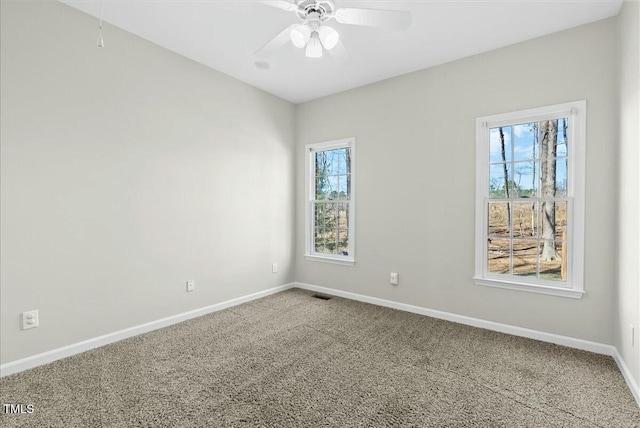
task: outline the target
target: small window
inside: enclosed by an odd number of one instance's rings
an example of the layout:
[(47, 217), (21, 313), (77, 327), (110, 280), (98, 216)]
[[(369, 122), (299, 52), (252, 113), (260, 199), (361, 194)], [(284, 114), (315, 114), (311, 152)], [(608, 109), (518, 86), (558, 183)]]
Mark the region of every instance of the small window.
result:
[(354, 254), (354, 235), (355, 165), (355, 138), (307, 145), (306, 174), (307, 203), (306, 212), (306, 245), (305, 258), (312, 260), (352, 265), (355, 261)]
[(479, 284), (579, 298), (583, 293), (584, 192), (584, 160), (586, 103), (584, 101), (481, 118), (477, 119), (476, 254), (475, 281)]

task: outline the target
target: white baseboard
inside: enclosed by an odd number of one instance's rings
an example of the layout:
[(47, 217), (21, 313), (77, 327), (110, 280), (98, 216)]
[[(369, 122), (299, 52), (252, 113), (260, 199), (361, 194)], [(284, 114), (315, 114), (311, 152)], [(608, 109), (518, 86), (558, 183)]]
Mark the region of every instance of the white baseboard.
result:
[(640, 390), (631, 373), (615, 346), (540, 331), (469, 317), (441, 311), (406, 304), (344, 291), (310, 284), (294, 282), (293, 287), (299, 288), (372, 304), (427, 316), (490, 330), (560, 345), (610, 356), (614, 358), (628, 385), (638, 405), (640, 406)]
[(248, 295), (161, 319), (104, 335), (45, 352), (0, 365), (0, 377), (16, 373), (74, 355), (115, 342), (175, 324), (193, 318), (215, 312), (286, 290), (292, 288), (294, 284), (290, 283)]
[(597, 353), (613, 356), (614, 346), (539, 331), (460, 315), (387, 300), (304, 283), (294, 283), (294, 287), (328, 294), (349, 299), (423, 315), (467, 325), (533, 339)]
[(638, 384), (633, 377), (628, 367), (622, 358), (622, 357), (617, 348), (614, 348), (614, 354), (612, 355), (616, 362), (624, 378), (636, 401), (640, 408), (640, 388)]

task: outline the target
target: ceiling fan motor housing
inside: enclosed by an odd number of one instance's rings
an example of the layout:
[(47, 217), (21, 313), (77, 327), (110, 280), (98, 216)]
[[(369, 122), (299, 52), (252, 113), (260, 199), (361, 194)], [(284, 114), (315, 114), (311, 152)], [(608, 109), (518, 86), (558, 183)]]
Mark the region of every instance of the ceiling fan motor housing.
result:
[(305, 21), (316, 14), (320, 23), (325, 22), (331, 18), (335, 10), (335, 6), (332, 0), (297, 0), (298, 8), (296, 12), (301, 19)]

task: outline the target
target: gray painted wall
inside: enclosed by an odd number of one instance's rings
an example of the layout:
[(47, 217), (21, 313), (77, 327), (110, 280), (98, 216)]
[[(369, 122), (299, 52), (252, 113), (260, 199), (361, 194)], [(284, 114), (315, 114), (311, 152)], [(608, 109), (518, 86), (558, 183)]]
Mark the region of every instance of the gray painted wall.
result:
[[(293, 153), (295, 106), (111, 26), (105, 25), (105, 49), (95, 47), (97, 20), (58, 2), (2, 2), (1, 11), (1, 288), (1, 359), (3, 363), (97, 336), (287, 283), (293, 279), (292, 261), (294, 208)], [(41, 327), (22, 332), (19, 313), (39, 308)], [(185, 280), (196, 280), (196, 292), (185, 293)], [(279, 262), (280, 273), (271, 274), (271, 262)]]
[[(617, 139), (618, 135), (617, 98), (616, 18), (601, 21), (299, 105), (297, 111), (297, 165), (304, 165), (304, 144), (354, 136), (357, 144), (357, 181), (356, 266), (346, 267), (304, 260), (304, 179), (302, 167), (297, 169), (297, 225), (296, 280), (380, 298), (583, 339), (612, 344), (616, 239)], [(477, 286), (472, 281), (474, 266), (475, 171), (475, 119), (481, 116), (584, 99), (588, 101), (585, 296), (579, 300)], [(400, 286), (388, 284), (391, 270), (400, 274)]]
[[(639, 283), (640, 273), (639, 265), (640, 257), (640, 149), (640, 133), (639, 129), (640, 115), (640, 3), (625, 1), (618, 16), (619, 36), (620, 88), (620, 146), (619, 159), (620, 165), (619, 198), (620, 204), (619, 221), (618, 272), (617, 316), (615, 320), (615, 344), (637, 382), (640, 383), (640, 287)], [(630, 325), (635, 325), (635, 346), (631, 346), (631, 332)]]

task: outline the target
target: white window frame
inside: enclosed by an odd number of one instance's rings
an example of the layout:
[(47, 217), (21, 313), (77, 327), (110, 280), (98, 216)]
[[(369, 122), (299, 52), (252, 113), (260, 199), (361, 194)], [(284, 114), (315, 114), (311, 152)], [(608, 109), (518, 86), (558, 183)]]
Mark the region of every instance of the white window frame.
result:
[[(306, 260), (338, 264), (350, 266), (355, 265), (355, 206), (356, 172), (356, 161), (355, 138), (352, 137), (343, 139), (310, 144), (305, 145), (305, 251), (304, 256)], [(315, 153), (321, 151), (333, 150), (342, 148), (350, 148), (351, 154), (351, 184), (349, 204), (349, 228), (348, 232), (349, 252), (348, 256), (336, 254), (331, 254), (319, 253), (314, 251), (314, 230), (313, 211), (312, 206), (314, 202), (316, 180), (315, 179)]]
[[(585, 176), (586, 120), (586, 100), (476, 118), (476, 204), (475, 245), (475, 267), (474, 282), (478, 285), (510, 289), (580, 299), (584, 291)], [(488, 220), (487, 199), (489, 195), (489, 152), (490, 148), (489, 133), (491, 128), (555, 119), (569, 116), (568, 139), (567, 203), (568, 251), (567, 263), (568, 269), (566, 282), (536, 279), (527, 279), (510, 275), (489, 273), (487, 259)]]

